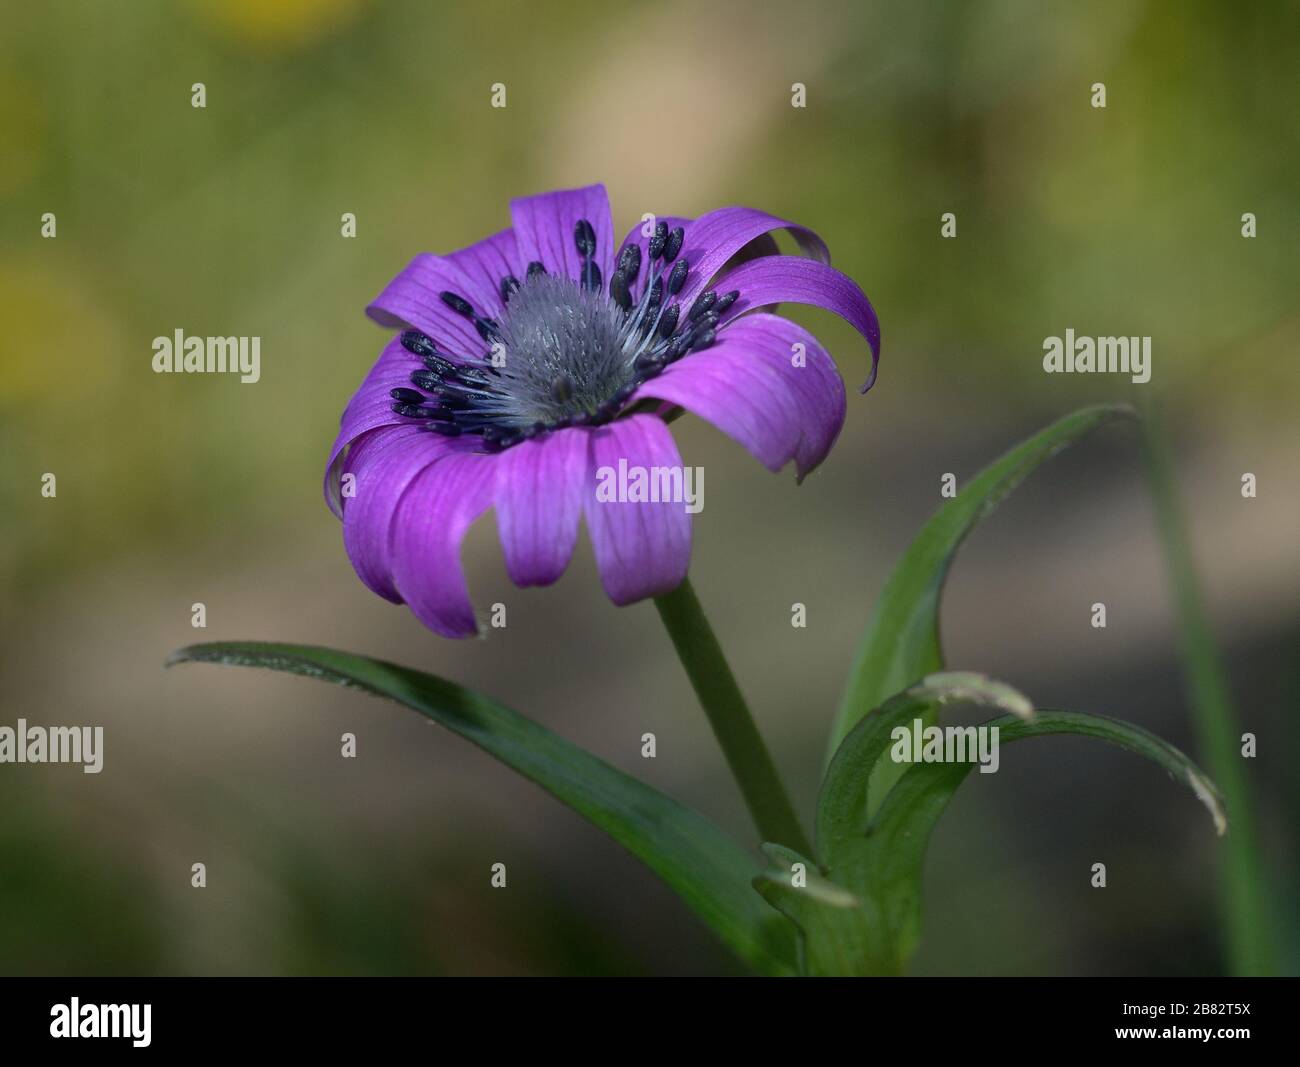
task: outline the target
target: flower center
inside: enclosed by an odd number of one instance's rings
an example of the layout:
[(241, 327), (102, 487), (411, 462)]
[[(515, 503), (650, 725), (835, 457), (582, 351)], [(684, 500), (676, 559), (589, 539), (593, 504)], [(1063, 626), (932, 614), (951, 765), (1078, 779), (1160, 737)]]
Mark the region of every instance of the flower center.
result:
[(601, 294), (583, 288), (568, 279), (545, 273), (526, 280), (511, 296), (500, 329), (500, 340), (491, 352), (499, 369), (500, 417), (521, 427), (595, 415), (624, 388), (636, 379), (624, 345), (625, 312)]
[[(713, 343), (721, 314), (740, 296), (736, 290), (721, 296), (711, 289), (701, 294), (686, 314), (672, 298), (681, 291), (690, 269), (687, 259), (678, 259), (684, 232), (659, 223), (644, 256), (638, 244), (625, 245), (605, 293), (594, 256), (595, 231), (586, 219), (575, 226), (575, 244), (583, 259), (579, 282), (547, 273), (542, 263), (530, 263), (523, 283), (509, 275), (499, 283), (505, 310), (500, 322), (479, 315), (468, 301), (451, 291), (440, 294), (445, 304), (472, 321), (489, 350), (475, 356), (446, 356), (423, 332), (403, 332), (402, 345), (422, 360), (425, 369), (411, 374), (412, 388), (393, 389), (394, 411), (404, 417), (425, 420), (431, 430), (449, 436), (478, 434), (488, 450), (499, 450), (546, 431), (576, 425), (599, 425), (619, 417), (638, 385), (661, 372), (670, 363)], [(645, 288), (634, 306), (631, 292), (640, 274), (643, 257), (647, 262)]]

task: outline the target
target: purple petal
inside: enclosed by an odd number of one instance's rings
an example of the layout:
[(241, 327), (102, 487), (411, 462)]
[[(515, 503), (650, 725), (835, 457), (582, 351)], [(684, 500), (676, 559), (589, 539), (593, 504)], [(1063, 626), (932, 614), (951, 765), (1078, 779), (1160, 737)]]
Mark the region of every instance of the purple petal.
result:
[(755, 238), (744, 246), (727, 261), (722, 270), (727, 271), (743, 263), (766, 256), (774, 256), (782, 254), (775, 239), (768, 233)]
[(679, 298), (684, 306), (689, 306), (727, 262), (754, 240), (775, 230), (785, 229), (791, 231), (803, 252), (828, 265), (831, 258), (827, 247), (817, 234), (806, 228), (753, 209), (734, 206), (720, 209), (705, 214), (686, 227), (684, 244), (681, 254), (689, 260), (690, 272)]
[[(844, 386), (834, 362), (810, 333), (793, 322), (771, 314), (752, 314), (728, 325), (709, 349), (689, 355), (639, 387), (632, 400), (648, 397), (671, 402), (706, 420), (747, 448), (761, 463), (776, 472), (794, 458), (799, 481), (825, 458), (843, 426), (846, 404)], [(804, 347), (802, 366), (794, 363), (795, 344)]]
[(603, 183), (576, 189), (558, 191), (511, 201), (511, 213), (520, 259), (524, 264), (539, 260), (548, 271), (578, 281), (583, 260), (575, 242), (575, 225), (584, 218), (594, 227), (596, 243), (594, 259), (601, 272), (602, 284), (607, 284), (612, 270), (614, 236), (609, 200)]
[(690, 517), (683, 502), (600, 501), (596, 496), (602, 467), (617, 476), (621, 460), (630, 473), (634, 468), (682, 468), (680, 456), (667, 426), (657, 416), (644, 414), (621, 419), (591, 433), (591, 477), (585, 493), (586, 518), (603, 587), (614, 604), (623, 605), (673, 590), (685, 578), (689, 565), (691, 537)]
[(401, 497), (414, 478), (433, 462), (454, 448), (452, 440), (434, 435), (416, 424), (383, 428), (366, 435), (350, 451), (342, 468), (355, 476), (354, 494), (343, 499), (343, 532), (345, 548), (357, 574), (371, 590), (391, 601), (401, 603), (401, 598), (393, 581), (390, 553), (392, 521)]
[(325, 494), (327, 503), (337, 517), (342, 515), (338, 486), (341, 456), (348, 445), (370, 431), (381, 427), (408, 424), (407, 420), (394, 413), (390, 389), (397, 387), (410, 387), (410, 374), (422, 368), (420, 361), (403, 347), (396, 337), (389, 342), (346, 407), (340, 421), (340, 429), (330, 453), (325, 474)]
[(497, 457), (495, 500), (499, 532), (508, 574), (514, 583), (521, 586), (552, 584), (565, 571), (574, 550), (587, 484), (589, 430), (563, 429), (511, 447)]
[(466, 285), (473, 293), (465, 292), (461, 294), (471, 301), (480, 313), (498, 319), (504, 310), (500, 287), (502, 279), (509, 275), (522, 280), (526, 263), (519, 255), (517, 242), (513, 229), (506, 229), (473, 245), (447, 256), (472, 281)]
[(745, 311), (783, 301), (791, 301), (818, 306), (834, 312), (845, 319), (867, 339), (872, 351), (871, 373), (859, 391), (865, 393), (875, 383), (880, 351), (880, 330), (877, 317), (867, 297), (852, 279), (829, 266), (796, 256), (774, 256), (748, 262), (727, 273), (715, 286), (718, 293), (738, 289), (741, 295), (722, 317), (723, 325)]
[(424, 467), (404, 490), (392, 519), (390, 546), (393, 581), (399, 593), (423, 624), (445, 637), (463, 637), (476, 635), (478, 628), (460, 560), (461, 545), (467, 529), (492, 503), (495, 455), (461, 451), (448, 453)]
[(448, 256), (438, 256), (428, 253), (420, 253), (388, 285), (367, 309), (367, 314), (377, 323), (391, 328), (412, 327), (429, 335), (443, 350), (456, 356), (477, 355), (486, 351), (488, 346), (479, 335), (472, 320), (452, 310), (440, 297), (444, 291), (453, 292), (467, 300), (479, 315), (496, 318), (501, 312), (500, 278), (509, 272), (519, 275), (521, 268), (513, 232), (506, 230)]

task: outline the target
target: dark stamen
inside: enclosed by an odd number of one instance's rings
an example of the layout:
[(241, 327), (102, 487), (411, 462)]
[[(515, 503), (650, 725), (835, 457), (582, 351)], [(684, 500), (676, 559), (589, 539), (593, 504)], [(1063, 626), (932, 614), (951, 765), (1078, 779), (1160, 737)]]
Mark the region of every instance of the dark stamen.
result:
[(454, 375), (457, 371), (457, 367), (452, 363), (435, 354), (431, 354), (424, 357), (422, 361), (424, 365), (429, 371), (439, 375)]
[(402, 333), (400, 339), (401, 344), (409, 351), (415, 355), (422, 357), (432, 355), (436, 352), (436, 348), (431, 338), (421, 332), (413, 330), (409, 330)]
[(688, 321), (693, 321), (699, 318), (701, 315), (710, 310), (717, 301), (717, 293), (713, 290), (707, 290), (697, 298), (690, 310), (688, 316)]
[(720, 314), (724, 312), (739, 298), (740, 294), (739, 290), (733, 290), (720, 297), (714, 306), (714, 310)]
[(625, 311), (630, 310), (632, 303), (632, 299), (628, 285), (628, 277), (624, 270), (621, 266), (611, 277), (609, 288), (611, 298)]
[(676, 263), (669, 277), (668, 286), (668, 290), (670, 294), (675, 295), (680, 291), (684, 284), (689, 270), (689, 261), (685, 257)]
[(595, 254), (596, 243), (594, 230), (591, 223), (585, 219), (579, 219), (575, 226), (574, 234), (575, 244), (580, 255), (587, 259)]
[(677, 360), (686, 352), (691, 340), (691, 334), (681, 333), (673, 337), (664, 348), (660, 355), (667, 363)]
[(648, 244), (649, 261), (653, 263), (659, 259), (662, 254), (668, 235), (668, 228), (665, 222), (660, 221), (656, 225), (654, 233)]
[(533, 261), (528, 264), (527, 273), (527, 278), (534, 278), (540, 275), (547, 273), (543, 264), (539, 261)]
[(691, 351), (699, 351), (709, 347), (714, 343), (716, 336), (716, 331), (713, 329), (708, 329), (701, 334), (694, 336), (691, 345)]
[(666, 338), (671, 337), (676, 328), (678, 322), (680, 311), (680, 305), (674, 304), (665, 310), (658, 326), (658, 332), (661, 338)]
[(472, 407), (474, 401), (468, 396), (444, 387), (439, 393), (437, 399), (445, 410), (449, 412), (465, 411)]
[(663, 256), (666, 262), (671, 263), (675, 260), (682, 247), (684, 239), (684, 228), (679, 226), (672, 230), (664, 245)]
[(623, 272), (629, 284), (636, 280), (640, 270), (642, 255), (639, 245), (635, 244), (629, 244), (621, 251), (618, 262), (618, 270)]
[(453, 292), (447, 291), (443, 291), (440, 295), (442, 301), (459, 314), (468, 317), (474, 317), (474, 310), (471, 304), (462, 297)]
[(602, 275), (599, 267), (593, 259), (588, 259), (583, 263), (582, 278), (583, 287), (594, 292), (598, 292), (602, 284)]
[(507, 275), (501, 279), (500, 286), (500, 292), (503, 303), (508, 303), (510, 296), (519, 289), (520, 285), (519, 281), (512, 275)]

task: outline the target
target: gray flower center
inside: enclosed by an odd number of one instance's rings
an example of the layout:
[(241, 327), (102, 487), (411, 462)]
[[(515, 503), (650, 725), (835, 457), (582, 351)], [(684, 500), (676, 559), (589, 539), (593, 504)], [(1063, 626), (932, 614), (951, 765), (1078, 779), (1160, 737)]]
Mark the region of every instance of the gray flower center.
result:
[(624, 388), (635, 383), (634, 354), (624, 330), (629, 314), (604, 296), (561, 276), (538, 274), (528, 278), (511, 294), (490, 359), (500, 374), (494, 384), (499, 395), (499, 416), (502, 422), (520, 430), (539, 422), (547, 424), (595, 415)]
[[(741, 294), (704, 291), (686, 311), (671, 299), (682, 291), (690, 266), (686, 258), (676, 258), (683, 247), (683, 230), (659, 223), (645, 253), (634, 242), (622, 248), (606, 294), (595, 258), (596, 234), (589, 221), (578, 220), (573, 238), (582, 259), (579, 282), (548, 273), (541, 262), (529, 263), (523, 283), (509, 274), (499, 282), (504, 311), (500, 322), (480, 315), (465, 297), (450, 291), (439, 294), (448, 308), (470, 320), (490, 351), (480, 355), (445, 356), (429, 336), (413, 329), (401, 334), (401, 344), (425, 365), (411, 375), (412, 386), (391, 389), (396, 414), (424, 421), (430, 430), (447, 436), (478, 435), (487, 450), (499, 450), (549, 430), (578, 425), (599, 425), (618, 417), (638, 385), (660, 373), (667, 365), (714, 342), (721, 316)], [(636, 303), (632, 297), (645, 259), (646, 282)]]

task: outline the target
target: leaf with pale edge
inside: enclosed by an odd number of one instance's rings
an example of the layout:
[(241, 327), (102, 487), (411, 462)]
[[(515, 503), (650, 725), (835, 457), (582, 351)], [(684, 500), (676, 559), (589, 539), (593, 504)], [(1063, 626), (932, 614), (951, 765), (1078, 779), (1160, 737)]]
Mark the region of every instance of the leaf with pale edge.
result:
[(856, 727), (834, 758), (820, 795), (817, 834), (823, 876), (879, 909), (885, 956), (872, 962), (873, 973), (892, 973), (900, 970), (920, 938), (923, 860), (929, 839), (955, 790), (972, 770), (975, 763), (925, 763), (908, 766), (874, 814), (868, 817), (868, 786), (872, 769), (889, 746), (892, 730), (934, 711), (938, 703), (958, 699), (986, 703), (996, 693), (994, 702), (1015, 712), (981, 725), (998, 728), (1000, 744), (1048, 734), (1071, 734), (1101, 739), (1150, 759), (1192, 790), (1210, 812), (1218, 833), (1225, 833), (1227, 822), (1221, 798), (1212, 783), (1182, 752), (1142, 728), (1117, 720), (1069, 711), (1037, 711), (1028, 717), (1022, 697), (1009, 687), (972, 675), (961, 696), (955, 695), (962, 686), (945, 688), (942, 673), (891, 699)]
[(250, 642), (224, 642), (191, 646), (174, 653), (167, 663), (202, 662), (269, 668), (353, 687), (406, 705), (465, 738), (538, 785), (610, 835), (657, 873), (740, 958), (764, 974), (790, 974), (795, 968), (795, 929), (754, 893), (751, 882), (760, 869), (756, 859), (707, 819), (528, 719), (480, 694), (449, 681), (389, 663), (319, 647)]
[(1064, 417), (1005, 454), (974, 477), (927, 522), (890, 575), (859, 648), (828, 744), (828, 760), (856, 724), (871, 710), (922, 677), (943, 668), (938, 616), (943, 586), (954, 555), (970, 531), (1037, 466), (1098, 426), (1135, 415), (1131, 408), (1119, 405), (1087, 407)]

